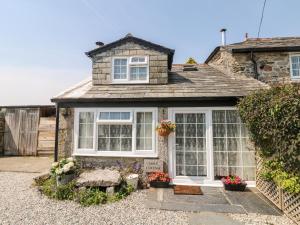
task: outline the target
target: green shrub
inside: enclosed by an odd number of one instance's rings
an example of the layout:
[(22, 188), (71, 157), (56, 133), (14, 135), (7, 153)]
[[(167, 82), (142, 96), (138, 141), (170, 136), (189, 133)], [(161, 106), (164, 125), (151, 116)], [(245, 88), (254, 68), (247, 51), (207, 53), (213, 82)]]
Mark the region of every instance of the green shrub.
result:
[(73, 181), (65, 185), (60, 185), (56, 187), (55, 196), (56, 199), (61, 200), (72, 200), (74, 198), (75, 190), (75, 182)]
[(55, 198), (56, 181), (55, 178), (51, 178), (43, 182), (41, 188), (41, 192), (50, 198)]
[(262, 177), (268, 180), (272, 180), (283, 189), (292, 193), (300, 193), (300, 181), (300, 85), (289, 85), (274, 86), (267, 90), (260, 90), (244, 98), (239, 102), (238, 107), (241, 118), (246, 124), (251, 136), (260, 154), (264, 161), (264, 170)]
[(86, 206), (102, 204), (106, 203), (107, 199), (107, 194), (104, 192), (96, 188), (89, 188), (87, 189), (79, 190), (77, 194), (77, 200), (81, 205)]
[(55, 178), (51, 178), (47, 180), (46, 180), (41, 187), (41, 192), (50, 198), (52, 198), (60, 200), (72, 200), (74, 196), (75, 190), (75, 182), (71, 182), (65, 185), (56, 186), (56, 180)]
[(280, 160), (284, 164), (283, 166), (286, 171), (300, 175), (300, 93), (300, 85), (283, 85), (273, 87), (267, 90), (261, 90), (244, 98), (239, 102), (238, 106), (241, 118), (246, 124), (250, 132), (252, 140), (258, 148), (263, 158)]

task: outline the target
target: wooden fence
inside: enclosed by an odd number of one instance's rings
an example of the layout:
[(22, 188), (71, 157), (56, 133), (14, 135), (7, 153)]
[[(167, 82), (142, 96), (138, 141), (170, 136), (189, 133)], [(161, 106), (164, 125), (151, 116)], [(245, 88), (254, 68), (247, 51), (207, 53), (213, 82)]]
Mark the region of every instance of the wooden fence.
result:
[[(9, 107), (5, 108), (4, 106), (3, 111), (4, 117), (4, 130), (2, 138), (1, 135), (1, 116), (0, 119), (0, 151), (4, 155), (32, 156), (43, 155), (53, 155), (54, 149), (55, 117), (51, 117), (55, 111), (54, 107)], [(1, 140), (3, 142), (3, 146), (1, 149)]]
[(39, 108), (28, 108), (30, 109), (23, 108), (10, 108), (6, 109), (5, 116), (5, 121), (4, 144), (4, 155), (36, 155), (37, 140), (37, 136), (39, 119)]
[(280, 209), (291, 219), (297, 224), (300, 224), (300, 194), (291, 194), (285, 191), (280, 188), (273, 182), (266, 181), (260, 177), (260, 172), (261, 174), (263, 160), (259, 157), (257, 160), (257, 174), (256, 185), (259, 191), (263, 194)]
[(5, 122), (4, 113), (3, 115), (0, 111), (0, 155), (4, 154), (4, 136)]

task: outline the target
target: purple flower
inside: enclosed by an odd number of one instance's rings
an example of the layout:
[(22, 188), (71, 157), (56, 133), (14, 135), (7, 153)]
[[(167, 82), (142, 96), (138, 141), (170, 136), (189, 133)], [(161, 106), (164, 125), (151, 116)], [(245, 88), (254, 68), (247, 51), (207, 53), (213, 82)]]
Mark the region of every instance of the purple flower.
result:
[(123, 164), (118, 160), (116, 162), (118, 167), (120, 168), (118, 169), (123, 169)]
[(139, 171), (141, 168), (141, 164), (137, 162), (136, 161), (133, 165), (133, 169), (135, 172), (139, 172)]

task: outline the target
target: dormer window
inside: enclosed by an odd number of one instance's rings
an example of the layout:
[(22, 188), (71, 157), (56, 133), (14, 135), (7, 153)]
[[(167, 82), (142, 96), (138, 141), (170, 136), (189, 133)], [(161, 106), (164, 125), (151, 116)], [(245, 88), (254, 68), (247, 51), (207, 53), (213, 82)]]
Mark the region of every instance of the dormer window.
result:
[(300, 54), (296, 54), (298, 55), (291, 55), (290, 58), (290, 68), (291, 78), (294, 79), (300, 79)]
[(149, 81), (149, 68), (148, 57), (146, 56), (134, 56), (132, 57), (114, 57), (113, 59), (112, 78), (112, 82), (115, 83), (148, 83)]

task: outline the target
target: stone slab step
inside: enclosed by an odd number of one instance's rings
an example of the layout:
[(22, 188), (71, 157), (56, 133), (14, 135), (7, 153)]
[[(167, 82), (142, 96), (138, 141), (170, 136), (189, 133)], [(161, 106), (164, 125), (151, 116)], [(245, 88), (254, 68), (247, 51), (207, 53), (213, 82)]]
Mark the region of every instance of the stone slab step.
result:
[(235, 213), (246, 214), (246, 212), (243, 208), (242, 206), (238, 205), (218, 204), (203, 204), (183, 203), (178, 203), (174, 204), (174, 202), (155, 201), (147, 200), (145, 204), (149, 208), (160, 209), (164, 210), (177, 211), (198, 212), (206, 212), (227, 213)]
[(244, 223), (237, 221), (228, 216), (224, 214), (209, 212), (200, 212), (202, 213), (197, 213), (191, 214), (190, 218), (189, 219), (189, 224), (192, 225), (243, 225)]

